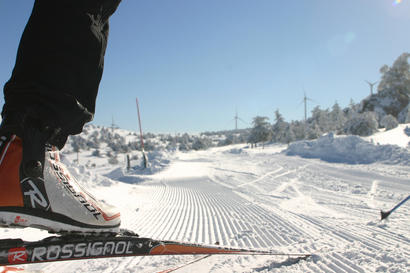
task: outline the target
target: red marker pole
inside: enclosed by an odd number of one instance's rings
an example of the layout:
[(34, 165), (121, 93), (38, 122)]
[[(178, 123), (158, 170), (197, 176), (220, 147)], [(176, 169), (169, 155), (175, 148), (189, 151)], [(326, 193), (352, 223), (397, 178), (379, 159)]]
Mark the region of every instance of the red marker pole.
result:
[(140, 133), (140, 139), (142, 151), (144, 151), (144, 149), (143, 136), (141, 123), (140, 112), (138, 98), (136, 98), (136, 102), (138, 114), (139, 125)]
[(147, 168), (148, 162), (148, 160), (144, 150), (144, 147), (143, 136), (141, 123), (140, 112), (138, 98), (136, 98), (136, 102), (138, 114), (139, 125), (140, 133), (140, 138), (141, 148), (143, 156), (144, 163), (144, 167)]

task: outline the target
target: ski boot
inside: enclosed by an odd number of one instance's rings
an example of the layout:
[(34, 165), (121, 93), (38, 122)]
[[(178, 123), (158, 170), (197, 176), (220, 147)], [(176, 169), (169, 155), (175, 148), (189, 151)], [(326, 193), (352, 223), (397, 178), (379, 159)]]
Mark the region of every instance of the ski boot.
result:
[(0, 225), (10, 227), (33, 227), (47, 230), (52, 233), (69, 234), (110, 234), (120, 232), (120, 213), (113, 207), (101, 201), (97, 201), (92, 195), (88, 193), (68, 171), (60, 160), (58, 148), (47, 143), (50, 135), (38, 120), (31, 120), (27, 117), (24, 121), (23, 131), (16, 134), (10, 133), (9, 129), (14, 127), (7, 126), (4, 120), (0, 127)]

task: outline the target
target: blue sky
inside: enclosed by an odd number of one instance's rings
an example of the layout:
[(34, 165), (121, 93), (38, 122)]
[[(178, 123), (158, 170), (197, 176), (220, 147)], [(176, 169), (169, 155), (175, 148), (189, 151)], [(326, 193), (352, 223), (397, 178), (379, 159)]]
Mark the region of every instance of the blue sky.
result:
[[(117, 11), (111, 18), (111, 29), (105, 63), (105, 70), (100, 87), (94, 124), (109, 126), (113, 119), (122, 128), (136, 130), (138, 125), (135, 97), (140, 100), (143, 130), (153, 132), (196, 132), (233, 129), (235, 110), (247, 124), (239, 123), (239, 128), (249, 127), (253, 117), (257, 115), (267, 116), (272, 120), (276, 109), (280, 110), (287, 121), (303, 119), (304, 113), (302, 102), (304, 90), (313, 101), (308, 106), (309, 112), (316, 105), (326, 108), (331, 107), (336, 101), (343, 107), (348, 105), (351, 99), (358, 102), (369, 94), (369, 87), (363, 80), (376, 81), (380, 79), (379, 69), (384, 64), (390, 65), (401, 53), (410, 51), (410, 4), (408, 0), (347, 0), (339, 1), (317, 0), (289, 1), (267, 0), (123, 0)], [(34, 0), (0, 0), (0, 33), (2, 37), (0, 55), (0, 80), (2, 88), (9, 77), (14, 64), (18, 42), (32, 8)]]

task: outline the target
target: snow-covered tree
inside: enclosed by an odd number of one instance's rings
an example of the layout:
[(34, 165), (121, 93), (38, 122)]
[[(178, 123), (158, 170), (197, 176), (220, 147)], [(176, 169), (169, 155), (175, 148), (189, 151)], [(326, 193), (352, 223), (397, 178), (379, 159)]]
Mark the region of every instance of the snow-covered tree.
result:
[(332, 106), (332, 111), (330, 112), (331, 130), (334, 131), (339, 134), (342, 133), (343, 128), (346, 121), (347, 120), (343, 111), (337, 102)]
[(203, 150), (207, 149), (212, 146), (212, 142), (209, 138), (205, 137), (199, 137), (195, 139), (192, 145), (192, 149), (197, 150)]
[(101, 150), (97, 149), (92, 152), (92, 156), (96, 157), (100, 157), (101, 155), (100, 151)]
[(179, 144), (179, 150), (182, 151), (187, 151), (191, 150), (191, 145), (188, 143), (183, 142)]
[(309, 121), (316, 124), (321, 132), (327, 132), (331, 130), (331, 123), (329, 111), (328, 109), (324, 110), (320, 109), (319, 105), (318, 107), (317, 105), (312, 111), (312, 115), (310, 119), (307, 121)]
[(108, 158), (108, 163), (114, 165), (118, 164), (119, 162), (117, 158), (117, 155), (115, 155), (113, 156)]
[(287, 127), (285, 131), (284, 139), (284, 143), (287, 143), (288, 144), (296, 140), (296, 137), (293, 130), (292, 129), (292, 124), (288, 124), (287, 122)]
[(398, 122), (396, 118), (394, 116), (390, 115), (387, 115), (383, 117), (380, 123), (380, 125), (386, 129), (386, 130), (390, 130), (396, 128), (398, 126)]
[(306, 122), (302, 121), (292, 121), (289, 128), (292, 131), (295, 138), (295, 140), (300, 140), (305, 139), (306, 135)]
[(367, 98), (362, 101), (360, 109), (360, 112), (367, 112), (369, 111), (376, 112), (380, 118), (389, 114), (400, 120), (405, 119), (401, 116), (399, 116), (408, 105), (410, 101), (410, 66), (408, 62), (410, 55), (409, 53), (402, 53), (395, 61), (391, 67), (384, 65), (380, 70), (382, 77), (379, 85), (378, 86), (378, 93), (375, 95)]
[(315, 121), (311, 123), (310, 123), (306, 130), (306, 138), (310, 140), (319, 138), (322, 134), (322, 132), (320, 128)]
[(359, 114), (355, 116), (351, 119), (347, 121), (346, 125), (344, 130), (346, 134), (349, 134), (363, 136), (367, 136), (371, 135), (376, 132), (378, 127), (378, 123), (376, 118), (376, 114), (373, 112), (364, 112), (366, 113)]
[(351, 112), (358, 112), (360, 108), (360, 104), (355, 103), (353, 99), (351, 97), (348, 108), (352, 110)]
[(287, 134), (288, 134), (287, 130), (289, 130), (289, 126), (287, 122), (286, 123), (283, 117), (280, 113), (279, 110), (276, 110), (275, 113), (275, 122), (272, 127), (272, 139), (274, 142), (287, 143)]
[(218, 146), (225, 146), (238, 143), (241, 143), (241, 140), (234, 134), (229, 134), (224, 138), (226, 139), (223, 139), (218, 142)]
[(109, 139), (108, 146), (109, 147), (111, 148), (113, 152), (122, 153), (128, 152), (129, 151), (129, 147), (126, 143), (125, 138), (117, 134), (116, 135), (112, 135)]
[(152, 137), (151, 137), (149, 138), (148, 139), (144, 141), (144, 149), (145, 151), (149, 151), (156, 150), (157, 148), (156, 142), (152, 141)]
[(71, 144), (72, 147), (74, 152), (78, 152), (81, 150), (88, 150), (87, 142), (83, 135), (76, 135), (74, 136), (70, 136), (70, 140)]
[(256, 116), (253, 120), (253, 127), (249, 138), (248, 141), (255, 144), (260, 142), (264, 142), (269, 140), (271, 135), (271, 127), (268, 121), (269, 119), (268, 117), (258, 116)]
[(379, 70), (382, 74), (382, 78), (378, 87), (378, 92), (381, 93), (397, 92), (404, 93), (410, 95), (410, 66), (408, 60), (410, 57), (410, 53), (403, 53), (397, 58), (391, 68), (385, 65)]

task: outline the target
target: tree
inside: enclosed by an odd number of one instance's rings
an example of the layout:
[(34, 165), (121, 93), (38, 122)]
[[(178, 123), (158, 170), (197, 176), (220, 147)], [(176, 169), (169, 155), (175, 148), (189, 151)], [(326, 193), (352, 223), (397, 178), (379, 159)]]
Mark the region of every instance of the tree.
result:
[(396, 118), (394, 116), (390, 115), (385, 115), (380, 122), (380, 125), (386, 129), (386, 130), (390, 130), (396, 128), (398, 126), (398, 122)]
[(95, 149), (92, 153), (92, 156), (96, 157), (100, 157), (101, 155), (100, 150), (99, 149)]
[(189, 151), (191, 148), (190, 144), (188, 143), (183, 142), (179, 144), (179, 150), (182, 151)]
[(322, 134), (322, 132), (316, 122), (317, 121), (312, 121), (314, 122), (310, 123), (306, 131), (306, 138), (310, 140), (319, 138)]
[(312, 111), (312, 117), (309, 119), (314, 122), (321, 132), (327, 132), (331, 130), (331, 123), (329, 115), (329, 110), (328, 109), (324, 110), (321, 110), (319, 106), (316, 106)]
[(334, 102), (336, 103), (332, 106), (332, 110), (330, 113), (331, 129), (332, 131), (336, 131), (338, 134), (342, 133), (343, 128), (346, 121), (346, 119), (345, 115), (343, 111), (337, 102)]
[(212, 146), (212, 142), (209, 138), (205, 137), (199, 137), (195, 139), (192, 145), (192, 149), (197, 150), (203, 150), (207, 149)]
[(275, 110), (275, 122), (272, 127), (272, 139), (274, 142), (287, 143), (287, 134), (290, 132), (286, 132), (289, 130), (289, 125), (286, 121), (285, 123), (283, 116), (280, 114), (279, 110)]
[(410, 95), (410, 66), (408, 62), (409, 56), (410, 58), (410, 53), (403, 53), (397, 58), (391, 68), (385, 65), (380, 69), (381, 75), (382, 73), (382, 78), (378, 87), (378, 92), (383, 93), (395, 91), (402, 93), (407, 93), (405, 94)]
[(410, 110), (408, 107), (406, 112), (405, 110), (405, 114), (406, 113), (404, 120), (404, 123), (410, 123)]
[(253, 120), (253, 127), (249, 138), (249, 142), (256, 144), (256, 143), (268, 141), (270, 139), (271, 133), (270, 125), (268, 121), (269, 119), (268, 117), (258, 116), (256, 116)]
[(117, 155), (115, 155), (113, 156), (108, 158), (108, 163), (112, 165), (115, 165), (119, 163), (118, 158), (117, 160)]
[(295, 140), (300, 140), (305, 139), (306, 135), (306, 122), (304, 121), (292, 121), (290, 125), (290, 130), (292, 131), (295, 138)]
[(363, 100), (361, 104), (360, 112), (367, 112), (372, 111), (378, 113), (379, 117), (382, 117), (389, 114), (402, 121), (405, 119), (404, 114), (400, 115), (410, 102), (410, 66), (408, 62), (410, 55), (409, 53), (402, 53), (395, 61), (391, 67), (385, 65), (379, 70), (382, 75), (377, 94)]
[(349, 134), (363, 136), (369, 136), (376, 132), (378, 127), (378, 123), (376, 118), (376, 114), (373, 112), (364, 112), (366, 113), (359, 114), (355, 116), (347, 122), (344, 130), (346, 134)]
[(292, 127), (292, 124), (288, 124), (287, 122), (287, 128), (285, 129), (284, 142), (285, 143), (290, 144), (288, 143), (295, 141), (296, 139), (296, 135), (295, 137), (294, 131)]

